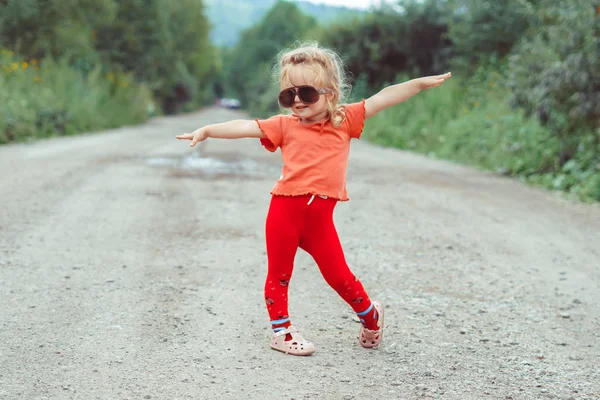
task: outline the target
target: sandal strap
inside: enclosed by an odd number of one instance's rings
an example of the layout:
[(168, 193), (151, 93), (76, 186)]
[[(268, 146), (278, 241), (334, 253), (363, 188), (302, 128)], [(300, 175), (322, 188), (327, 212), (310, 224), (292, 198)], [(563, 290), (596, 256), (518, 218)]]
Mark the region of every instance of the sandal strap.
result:
[(277, 336), (276, 337), (284, 335), (293, 333), (297, 333), (299, 331), (293, 326), (288, 327), (288, 328), (274, 333), (273, 336)]

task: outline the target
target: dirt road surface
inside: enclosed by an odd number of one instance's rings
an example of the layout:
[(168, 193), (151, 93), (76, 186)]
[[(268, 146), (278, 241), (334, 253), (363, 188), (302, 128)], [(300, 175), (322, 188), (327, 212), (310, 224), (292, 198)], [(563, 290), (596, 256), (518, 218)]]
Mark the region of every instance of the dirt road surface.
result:
[(271, 188), (280, 175), (280, 155), (266, 152), (257, 140), (210, 140), (193, 149), (173, 136), (206, 124), (247, 116), (241, 112), (210, 108), (191, 115), (155, 119), (144, 125), (84, 135), (0, 147), (0, 399), (547, 399), (600, 399), (600, 207), (568, 201), (509, 179), (448, 163), (355, 141), (352, 146), (348, 176), (349, 202), (337, 206), (335, 218), (349, 264), (373, 298), (381, 300), (387, 309), (384, 345), (378, 350), (361, 349), (357, 341), (359, 325), (350, 308), (325, 284), (310, 256), (299, 251), (290, 291), (290, 311), (293, 322), (318, 348), (313, 357), (292, 357), (269, 349), (269, 324), (262, 293), (266, 269), (264, 226)]

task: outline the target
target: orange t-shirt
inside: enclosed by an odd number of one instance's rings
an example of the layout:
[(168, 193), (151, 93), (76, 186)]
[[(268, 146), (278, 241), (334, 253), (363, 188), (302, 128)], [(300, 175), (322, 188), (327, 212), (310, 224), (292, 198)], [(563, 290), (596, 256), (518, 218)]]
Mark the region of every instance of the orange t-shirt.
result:
[(260, 140), (266, 149), (273, 152), (280, 147), (284, 164), (281, 177), (272, 189), (271, 194), (293, 196), (309, 194), (325, 196), (343, 201), (348, 200), (346, 188), (346, 174), (351, 138), (359, 138), (363, 130), (365, 118), (364, 99), (360, 102), (346, 105), (346, 118), (338, 128), (334, 127), (329, 120), (311, 124), (303, 124), (297, 115), (277, 115), (265, 120), (255, 119), (260, 128), (267, 138)]

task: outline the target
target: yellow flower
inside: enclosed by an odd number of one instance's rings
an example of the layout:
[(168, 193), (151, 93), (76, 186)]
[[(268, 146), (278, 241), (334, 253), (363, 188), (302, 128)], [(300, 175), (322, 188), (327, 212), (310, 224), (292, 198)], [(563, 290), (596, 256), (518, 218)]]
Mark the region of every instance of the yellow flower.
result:
[(34, 79), (35, 82), (39, 83), (41, 80), (39, 76), (35, 76)]
[(26, 61), (23, 61), (21, 64), (21, 65), (23, 69), (27, 69), (29, 65)]
[(11, 70), (14, 71), (18, 70), (19, 68), (19, 63), (17, 62), (13, 62), (11, 65)]

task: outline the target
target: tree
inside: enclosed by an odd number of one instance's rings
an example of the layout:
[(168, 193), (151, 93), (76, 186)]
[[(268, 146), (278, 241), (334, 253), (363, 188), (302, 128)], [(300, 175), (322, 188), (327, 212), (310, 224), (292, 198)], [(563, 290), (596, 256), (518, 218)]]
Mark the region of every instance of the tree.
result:
[(208, 40), (209, 25), (204, 15), (203, 3), (199, 0), (180, 0), (173, 2), (166, 0), (120, 0), (115, 19), (110, 25), (105, 25), (98, 31), (96, 45), (104, 61), (111, 69), (133, 73), (138, 81), (148, 82), (156, 97), (162, 102), (164, 112), (171, 113), (178, 111), (181, 105), (197, 94), (199, 83), (209, 72), (215, 56), (214, 50)]
[[(242, 103), (249, 106), (251, 110), (261, 109), (260, 113), (277, 107), (276, 96), (264, 96), (273, 86), (271, 74), (271, 68), (274, 58), (280, 51), (294, 42), (302, 39), (317, 26), (316, 20), (302, 13), (295, 4), (285, 1), (278, 1), (269, 11), (258, 24), (243, 32), (240, 40), (227, 59), (229, 66), (227, 76), (232, 89), (238, 94)], [(271, 102), (267, 105), (258, 105), (260, 98), (272, 98)]]
[(383, 8), (376, 10), (362, 19), (356, 19), (348, 23), (339, 23), (329, 28), (323, 29), (320, 39), (324, 44), (333, 48), (342, 55), (350, 72), (356, 77), (364, 77), (368, 86), (377, 90), (386, 83), (394, 82), (400, 72), (425, 75), (441, 73), (445, 70), (450, 52), (450, 43), (445, 37), (447, 29), (446, 22), (445, 1), (428, 0), (424, 2), (418, 1), (403, 2), (401, 11), (390, 8)]
[(0, 4), (0, 46), (14, 50), (24, 57), (40, 59), (48, 55), (57, 58), (66, 55), (82, 58), (95, 58), (94, 51), (94, 42), (95, 30), (113, 20), (117, 7), (116, 0), (2, 0)]
[[(491, 59), (499, 59), (507, 55), (529, 27), (530, 21), (528, 14), (528, 5), (522, 0), (503, 0), (499, 1), (483, 0), (449, 0), (449, 5), (452, 10), (451, 17), (448, 22), (448, 36), (458, 57), (453, 61), (456, 66), (461, 67), (469, 73), (473, 71), (481, 62), (485, 62)], [(530, 3), (531, 7), (538, 1)]]

